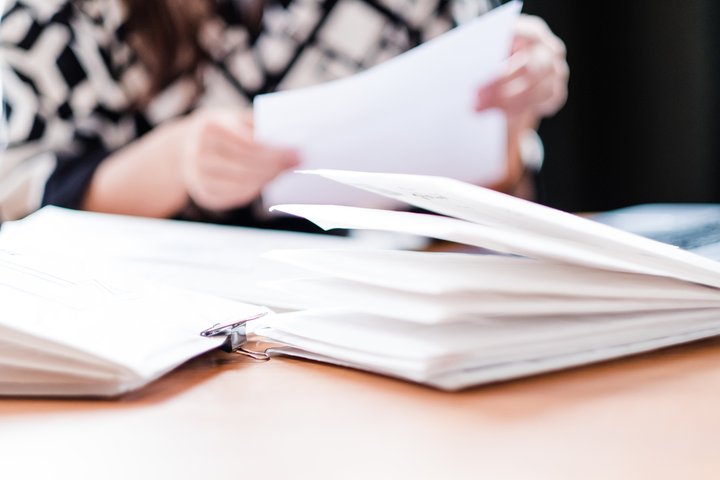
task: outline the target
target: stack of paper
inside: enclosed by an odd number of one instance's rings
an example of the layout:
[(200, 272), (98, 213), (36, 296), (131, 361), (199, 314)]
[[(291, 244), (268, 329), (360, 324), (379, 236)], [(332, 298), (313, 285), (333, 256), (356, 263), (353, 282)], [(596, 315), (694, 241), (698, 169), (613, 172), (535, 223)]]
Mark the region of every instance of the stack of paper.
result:
[(358, 242), (345, 237), (264, 230), (86, 212), (47, 207), (23, 219), (3, 224), (0, 239), (0, 395), (92, 395), (111, 396), (139, 388), (183, 362), (222, 343), (225, 337), (203, 338), (200, 332), (215, 324), (227, 324), (265, 312), (304, 308), (306, 300), (291, 292), (285, 294), (258, 284), (299, 275), (303, 271), (296, 267), (263, 261), (259, 255), (273, 248), (357, 248)]
[(271, 249), (304, 248), (356, 248), (361, 244), (353, 239), (335, 236), (287, 232), (179, 221), (86, 212), (48, 206), (21, 220), (3, 223), (0, 233), (0, 248), (17, 253), (46, 255), (71, 259), (75, 265), (102, 266), (105, 271), (139, 277), (160, 284), (187, 289), (267, 306), (277, 310), (305, 308), (307, 304), (302, 298), (291, 293), (284, 294), (263, 287), (259, 282), (280, 279), (298, 275), (298, 270), (292, 266), (262, 261), (259, 255)]
[(270, 252), (266, 257), (306, 269), (306, 276), (272, 283), (275, 288), (303, 294), (315, 309), (275, 316), (253, 323), (254, 333), (291, 346), (284, 352), (352, 366), (450, 389), (602, 360), (720, 334), (720, 264), (685, 251), (627, 233), (582, 218), (448, 178), (408, 175), (322, 170), (311, 173), (380, 194), (441, 214), (437, 215), (320, 205), (278, 205), (277, 210), (305, 217), (324, 228), (378, 229), (423, 235), (490, 249), (498, 253), (486, 255), (341, 249), (290, 250)]
[(226, 338), (222, 337), (205, 338), (199, 334), (214, 325), (237, 322), (266, 311), (260, 307), (186, 291), (161, 287), (135, 279), (122, 278), (115, 272), (100, 272), (78, 269), (51, 257), (27, 257), (0, 252), (0, 304), (2, 308), (0, 319), (0, 395), (69, 395), (114, 396), (141, 387), (189, 359), (219, 346)]

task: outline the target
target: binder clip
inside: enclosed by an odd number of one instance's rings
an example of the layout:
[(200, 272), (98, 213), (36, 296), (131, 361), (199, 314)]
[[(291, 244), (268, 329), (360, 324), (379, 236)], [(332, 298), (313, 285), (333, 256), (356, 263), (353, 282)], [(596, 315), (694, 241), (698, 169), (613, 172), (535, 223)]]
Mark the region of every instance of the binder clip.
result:
[(226, 336), (226, 340), (219, 348), (225, 352), (243, 355), (258, 361), (268, 361), (271, 357), (265, 352), (259, 352), (250, 350), (244, 347), (247, 341), (246, 330), (246, 323), (250, 321), (258, 319), (266, 315), (269, 312), (262, 312), (258, 314), (238, 321), (233, 323), (224, 325), (216, 324), (200, 333), (201, 336), (206, 337)]

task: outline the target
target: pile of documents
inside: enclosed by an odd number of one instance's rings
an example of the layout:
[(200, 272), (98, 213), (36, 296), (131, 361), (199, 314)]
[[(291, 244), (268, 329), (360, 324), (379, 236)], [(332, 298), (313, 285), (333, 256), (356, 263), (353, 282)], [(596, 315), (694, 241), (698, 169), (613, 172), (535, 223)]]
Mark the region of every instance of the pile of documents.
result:
[(258, 256), (272, 248), (342, 248), (351, 251), (358, 243), (348, 238), (83, 212), (48, 206), (22, 220), (2, 224), (0, 239), (0, 395), (116, 396), (143, 386), (182, 363), (225, 342), (225, 336), (205, 337), (200, 333), (215, 325), (229, 325), (271, 311), (302, 309), (307, 305), (297, 295), (286, 294), (258, 285), (259, 281), (272, 281), (299, 274), (298, 268), (263, 262)]
[(218, 347), (225, 341), (224, 337), (204, 337), (199, 334), (216, 324), (232, 323), (264, 313), (267, 309), (217, 297), (179, 290), (114, 274), (106, 276), (50, 256), (20, 255), (0, 252), (0, 302), (2, 309), (0, 320), (0, 395), (115, 396), (141, 387), (195, 356)]
[[(578, 217), (472, 185), (493, 183), (505, 175), (505, 121), (500, 111), (473, 112), (476, 89), (502, 70), (522, 4), (514, 0), (421, 46), (358, 75), (316, 87), (259, 96), (254, 106), (257, 141), (296, 148), (302, 153), (306, 168), (336, 168), (282, 176), (263, 192), (268, 203), (308, 202), (313, 204), (276, 206), (275, 211), (304, 217), (326, 229), (375, 230), (440, 239), (483, 249), (481, 254), (370, 249), (354, 239), (79, 212), (47, 207), (24, 219), (3, 225), (0, 241), (0, 394), (116, 395), (142, 386), (194, 356), (217, 347), (226, 339), (200, 335), (215, 325), (242, 324), (242, 334), (274, 343), (266, 353), (299, 356), (372, 371), (450, 390), (608, 359), (720, 334), (720, 263)], [(409, 204), (432, 213), (360, 208), (351, 205), (390, 207)], [(358, 165), (375, 170), (373, 174), (340, 170)]]
[[(392, 198), (432, 213), (372, 209), (334, 205), (282, 205), (275, 210), (305, 217), (324, 228), (369, 229), (430, 237), (479, 248), (473, 253), (414, 251), (372, 248), (351, 238), (259, 230), (89, 213), (47, 207), (22, 220), (5, 224), (0, 235), (0, 394), (115, 395), (140, 387), (197, 354), (219, 347), (227, 336), (205, 337), (200, 334), (212, 326), (242, 323), (242, 338), (269, 342), (266, 354), (296, 356), (362, 369), (450, 390), (519, 377), (628, 355), (720, 334), (720, 263), (582, 218), (456, 180), (432, 176), (321, 170), (306, 173)], [(268, 315), (245, 323), (262, 312)]]
[(267, 306), (276, 310), (301, 309), (307, 307), (307, 303), (297, 295), (270, 290), (259, 283), (298, 275), (298, 269), (287, 265), (265, 262), (259, 257), (268, 250), (294, 248), (359, 248), (363, 243), (347, 237), (229, 226), (193, 222), (96, 213), (47, 206), (21, 220), (3, 223), (0, 233), (0, 248), (10, 252), (63, 258), (80, 267), (92, 267), (102, 276), (120, 275), (137, 277), (160, 284)]
[(271, 287), (303, 295), (314, 308), (267, 317), (250, 324), (254, 334), (288, 346), (273, 351), (356, 367), (452, 390), (631, 354), (720, 334), (720, 263), (573, 215), (448, 178), (428, 176), (321, 170), (306, 172), (405, 202), (435, 214), (379, 210), (333, 205), (283, 205), (274, 209), (307, 218), (323, 228), (375, 229), (422, 235), (489, 249), (486, 254), (332, 249), (298, 249), (270, 251), (265, 257), (306, 269), (306, 275), (273, 283)]

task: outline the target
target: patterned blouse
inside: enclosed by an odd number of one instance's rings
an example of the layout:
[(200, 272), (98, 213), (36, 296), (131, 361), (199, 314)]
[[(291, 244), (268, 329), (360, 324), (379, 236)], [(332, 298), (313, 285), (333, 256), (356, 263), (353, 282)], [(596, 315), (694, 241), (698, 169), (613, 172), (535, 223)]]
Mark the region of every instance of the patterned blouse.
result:
[(0, 26), (0, 85), (3, 89), (6, 150), (0, 154), (0, 221), (20, 218), (46, 204), (78, 208), (96, 167), (114, 151), (135, 140), (160, 123), (185, 114), (200, 106), (227, 105), (249, 106), (256, 94), (310, 85), (349, 75), (389, 58), (451, 28), (458, 19), (473, 17), (491, 7), (484, 0), (291, 0), (283, 4), (267, 1), (259, 34), (251, 36), (241, 22), (243, 0), (218, 0), (217, 12), (202, 28), (200, 41), (212, 60), (203, 73), (203, 95), (195, 95), (195, 79), (181, 76), (139, 110), (133, 107), (146, 87), (148, 75), (124, 37), (122, 0), (7, 0)]

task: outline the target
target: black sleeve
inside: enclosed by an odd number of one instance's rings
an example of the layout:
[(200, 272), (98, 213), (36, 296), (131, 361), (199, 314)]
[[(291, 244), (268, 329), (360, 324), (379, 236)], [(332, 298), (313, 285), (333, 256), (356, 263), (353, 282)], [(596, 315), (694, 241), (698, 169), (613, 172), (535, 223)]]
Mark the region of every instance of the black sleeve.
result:
[[(93, 143), (85, 149), (87, 153), (77, 155), (67, 154), (58, 154), (56, 167), (46, 183), (42, 205), (52, 205), (75, 209), (81, 209), (83, 201), (93, 176), (100, 164), (112, 153), (104, 148), (99, 141)], [(346, 231), (338, 231), (325, 232), (309, 221), (302, 218), (289, 216), (275, 216), (267, 218), (259, 218), (256, 213), (258, 206), (259, 199), (248, 206), (221, 212), (214, 212), (201, 208), (189, 200), (188, 205), (184, 211), (178, 213), (174, 219), (248, 227), (297, 231), (311, 233), (329, 233), (333, 235), (345, 235)]]
[(111, 153), (98, 143), (87, 149), (82, 154), (58, 154), (56, 167), (46, 183), (41, 206), (52, 205), (75, 209), (80, 209), (91, 180), (97, 168)]

